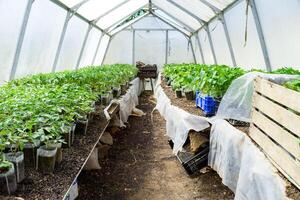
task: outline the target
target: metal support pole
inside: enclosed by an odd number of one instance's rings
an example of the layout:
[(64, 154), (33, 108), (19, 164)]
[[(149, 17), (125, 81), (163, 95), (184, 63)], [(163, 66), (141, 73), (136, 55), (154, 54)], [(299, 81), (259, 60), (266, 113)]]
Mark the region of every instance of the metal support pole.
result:
[(169, 45), (169, 30), (166, 30), (166, 45), (165, 49), (166, 47), (165, 54), (165, 64), (168, 64), (168, 59)]
[(104, 32), (102, 32), (99, 39), (96, 49), (92, 62), (92, 65), (94, 65), (96, 57), (98, 53), (99, 48), (101, 43), (102, 38), (104, 34)]
[(52, 72), (55, 72), (56, 70), (57, 65), (58, 61), (62, 46), (64, 40), (68, 25), (68, 23), (70, 20), (72, 16), (72, 13), (69, 11), (68, 11), (65, 19), (63, 28), (61, 33), (59, 42), (56, 52), (54, 62), (52, 68)]
[(188, 42), (190, 45), (193, 57), (194, 63), (197, 64), (197, 62), (194, 50), (193, 45), (191, 39), (192, 38), (188, 38)]
[(206, 30), (210, 46), (212, 51), (214, 62), (214, 64), (217, 64), (217, 61), (215, 52), (211, 36), (208, 25), (206, 23), (205, 27), (205, 31)]
[(11, 69), (9, 80), (10, 80), (14, 79), (15, 75), (18, 65), (19, 60), (22, 47), (25, 34), (27, 26), (28, 21), (30, 14), (33, 2), (35, 1), (33, 0), (28, 0), (26, 8), (24, 15), (22, 24), (20, 32), (18, 38), (18, 40), (14, 57), (13, 62)]
[(226, 39), (229, 49), (230, 53), (233, 66), (237, 66), (235, 57), (231, 41), (228, 30), (226, 21), (223, 12), (221, 15), (220, 13), (220, 18), (219, 18), (221, 22), (223, 25), (223, 27)]
[(109, 48), (111, 41), (111, 37), (110, 37), (107, 45), (105, 51), (103, 58), (101, 62), (101, 66), (102, 66), (104, 62)]
[(257, 34), (258, 32), (259, 39), (263, 54), (266, 67), (267, 71), (270, 72), (272, 71), (271, 65), (269, 57), (265, 40), (262, 28), (259, 17), (257, 9), (255, 2), (255, 0), (250, 0), (250, 4), (254, 19), (254, 21), (256, 26)]
[(83, 54), (87, 41), (89, 34), (93, 26), (90, 24), (88, 27), (87, 31), (85, 35), (85, 36), (80, 52), (77, 62), (76, 67), (75, 69), (77, 70), (79, 68), (80, 62), (82, 58)]
[(137, 31), (133, 30), (133, 34), (132, 49), (132, 64), (134, 67), (135, 61), (135, 40), (136, 36), (135, 38), (136, 32)]
[(198, 33), (197, 32), (196, 37), (198, 43), (200, 54), (202, 59), (202, 63), (205, 64), (205, 60), (202, 47), (201, 44)]

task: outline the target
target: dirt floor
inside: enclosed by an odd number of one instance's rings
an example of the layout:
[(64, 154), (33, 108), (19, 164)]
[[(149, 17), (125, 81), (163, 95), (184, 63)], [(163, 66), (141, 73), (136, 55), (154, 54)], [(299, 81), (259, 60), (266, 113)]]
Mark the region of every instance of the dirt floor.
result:
[(217, 173), (211, 170), (205, 173), (198, 172), (192, 176), (187, 175), (178, 160), (172, 153), (167, 141), (164, 119), (155, 111), (152, 123), (150, 114), (155, 105), (149, 101), (149, 93), (144, 93), (140, 99), (140, 104), (138, 108), (144, 111), (146, 115), (142, 117), (130, 117), (128, 127), (114, 135), (114, 144), (110, 150), (107, 158), (99, 163), (103, 167), (99, 170), (82, 172), (78, 180), (79, 186), (79, 200), (98, 199), (117, 200), (121, 199), (140, 200), (153, 199), (158, 200), (162, 199), (183, 200), (199, 199), (200, 200), (233, 199), (234, 195), (228, 188), (221, 183), (221, 180)]

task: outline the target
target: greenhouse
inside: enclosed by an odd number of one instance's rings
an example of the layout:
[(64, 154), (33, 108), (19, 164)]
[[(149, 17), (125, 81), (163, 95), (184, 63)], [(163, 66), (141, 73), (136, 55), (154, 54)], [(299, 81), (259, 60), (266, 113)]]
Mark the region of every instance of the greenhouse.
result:
[(96, 200), (100, 199), (115, 200), (162, 200), (166, 199), (183, 200), (284, 200), (289, 199), (300, 200), (300, 92), (300, 0), (94, 0), (0, 0), (0, 58), (2, 62), (0, 69), (0, 200)]

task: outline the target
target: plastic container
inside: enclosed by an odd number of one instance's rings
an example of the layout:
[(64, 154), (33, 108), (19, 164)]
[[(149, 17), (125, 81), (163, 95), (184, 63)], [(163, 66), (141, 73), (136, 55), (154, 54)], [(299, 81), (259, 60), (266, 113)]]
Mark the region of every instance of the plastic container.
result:
[(37, 170), (45, 174), (48, 174), (53, 173), (55, 167), (55, 163), (56, 159), (57, 148), (46, 148), (46, 145), (42, 146), (37, 150)]
[(107, 94), (102, 94), (101, 97), (101, 105), (106, 106), (109, 104), (110, 99), (109, 94), (105, 93)]
[(194, 92), (192, 91), (185, 91), (185, 95), (187, 100), (194, 100)]
[(12, 166), (9, 170), (4, 173), (0, 173), (0, 194), (6, 194), (10, 195), (14, 193), (17, 189), (17, 180), (16, 178), (14, 165), (12, 165)]
[(85, 120), (78, 120), (76, 123), (75, 134), (81, 134), (86, 135), (88, 125), (88, 121), (87, 119)]
[(205, 116), (214, 116), (216, 114), (218, 107), (220, 103), (220, 101), (212, 97), (213, 96), (205, 95), (201, 94), (201, 92), (197, 92), (196, 97), (196, 107), (198, 107), (202, 109)]
[(68, 132), (63, 135), (64, 141), (65, 142), (62, 146), (64, 147), (62, 148), (70, 148), (73, 142), (72, 139), (72, 127), (69, 132)]
[(176, 97), (178, 98), (182, 98), (183, 96), (182, 97), (182, 92), (183, 91), (179, 90), (174, 91), (176, 92)]
[(62, 143), (57, 143), (59, 144), (50, 144), (49, 147), (51, 148), (55, 148), (57, 149), (55, 161), (55, 165), (56, 167), (59, 166), (60, 162), (61, 163), (63, 157), (62, 150)]
[(33, 143), (25, 143), (23, 151), (24, 155), (24, 160), (26, 168), (27, 167), (31, 167), (36, 168), (36, 160), (37, 150), (40, 145), (40, 141), (37, 141)]
[(121, 89), (118, 87), (114, 87), (112, 90), (113, 99), (114, 98), (119, 98), (121, 93), (120, 94)]
[(127, 89), (127, 85), (125, 84), (121, 84), (120, 88), (121, 86), (121, 95), (127, 94), (126, 93)]
[(24, 157), (24, 153), (22, 152), (17, 152), (15, 153), (6, 153), (5, 156), (7, 160), (13, 163), (16, 175), (17, 181), (17, 183), (19, 183), (24, 180), (25, 176), (25, 168)]

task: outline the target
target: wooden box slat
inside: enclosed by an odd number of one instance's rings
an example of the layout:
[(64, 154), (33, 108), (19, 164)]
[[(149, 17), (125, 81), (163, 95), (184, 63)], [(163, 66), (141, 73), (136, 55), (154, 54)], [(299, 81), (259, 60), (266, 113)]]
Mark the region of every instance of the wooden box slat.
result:
[(300, 101), (300, 93), (286, 88), (280, 85), (271, 82), (262, 78), (258, 78), (256, 79), (255, 80), (255, 90), (258, 92), (263, 94), (273, 100), (294, 110), (298, 112), (300, 112), (300, 103), (295, 103)]

